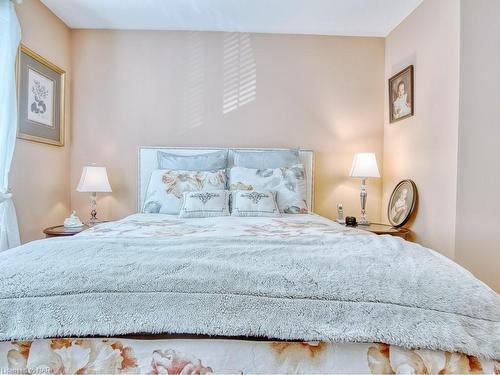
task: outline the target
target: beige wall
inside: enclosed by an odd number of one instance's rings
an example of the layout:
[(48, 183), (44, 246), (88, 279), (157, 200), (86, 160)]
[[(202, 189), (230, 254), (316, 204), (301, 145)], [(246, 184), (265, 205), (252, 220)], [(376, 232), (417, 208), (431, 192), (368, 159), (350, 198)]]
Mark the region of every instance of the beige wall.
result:
[(496, 0), (462, 0), (461, 25), (460, 117), (459, 136), (457, 217), (456, 230), (456, 260), (496, 290), (500, 291), (500, 126), (500, 92), (498, 88), (500, 81), (500, 25), (497, 18), (500, 13), (500, 2)]
[[(360, 151), (375, 151), (382, 162), (382, 146), (384, 91), (384, 40), (380, 38), (361, 38), (252, 34), (243, 34), (235, 39), (234, 34), (209, 32), (128, 31), (74, 30), (73, 35), (73, 136), (71, 158), (71, 192), (73, 205), (84, 217), (87, 213), (88, 196), (74, 191), (83, 166), (92, 161), (107, 166), (113, 190), (112, 194), (100, 197), (101, 218), (118, 218), (136, 211), (136, 160), (138, 145), (258, 147), (295, 147), (310, 148), (316, 150), (316, 211), (324, 215), (335, 218), (335, 203), (343, 202), (348, 214), (359, 214), (359, 182), (348, 177), (353, 154)], [(238, 49), (244, 73), (255, 69), (256, 87), (249, 89), (250, 102), (224, 114), (226, 93), (231, 87), (230, 69)], [(373, 220), (379, 220), (381, 189), (379, 180), (370, 180), (368, 216)]]
[[(44, 237), (42, 229), (47, 226), (60, 224), (69, 211), (70, 198), (69, 189), (69, 146), (58, 147), (17, 139), (16, 146), (10, 176), (10, 185), (14, 194), (14, 202), (16, 207), (22, 243)], [(52, 13), (38, 0), (25, 0), (21, 5), (16, 5), (16, 11), (22, 28), (22, 43), (66, 71), (66, 127), (69, 131), (70, 113), (69, 109), (70, 103), (71, 75), (70, 68), (71, 62), (70, 51), (71, 32), (69, 28)]]
[(385, 220), (387, 203), (393, 189), (400, 180), (411, 179), (416, 183), (420, 197), (414, 221), (410, 225), (419, 243), (432, 248), (452, 258), (454, 257), (457, 172), (459, 82), (460, 14), (460, 2), (455, 0), (426, 0), (386, 38), (385, 63), (385, 73), (386, 79), (412, 63), (415, 67), (415, 116), (395, 123), (390, 124), (388, 114), (388, 96), (386, 92), (385, 107), (383, 190), (382, 214)]
[[(374, 221), (386, 218), (387, 201), (395, 183), (409, 177), (416, 182), (420, 197), (415, 220), (409, 223), (417, 241), (457, 260), (494, 288), (500, 291), (499, 262), (499, 200), (494, 197), (500, 186), (496, 173), (500, 168), (500, 156), (496, 142), (500, 137), (496, 119), (500, 117), (498, 89), (500, 53), (498, 49), (500, 32), (494, 16), (500, 12), (498, 0), (426, 0), (386, 38), (384, 55), (384, 39), (228, 33), (70, 30), (38, 0), (26, 0), (16, 7), (25, 44), (67, 71), (66, 146), (61, 148), (21, 140), (17, 141), (10, 181), (13, 188), (23, 242), (42, 237), (41, 228), (60, 223), (72, 207), (77, 208), (83, 218), (87, 216), (87, 195), (74, 192), (83, 165), (94, 162), (107, 166), (114, 192), (100, 199), (101, 218), (118, 218), (135, 211), (137, 146), (142, 145), (257, 147), (304, 147), (316, 150), (316, 212), (334, 218), (335, 204), (343, 201), (347, 214), (359, 215), (358, 182), (347, 177), (353, 153), (361, 151), (376, 151), (383, 175), (383, 190), (381, 180), (369, 180), (369, 218)], [(386, 78), (410, 64), (415, 64), (415, 117), (393, 124), (388, 123)], [(238, 88), (240, 79), (240, 102), (235, 107), (227, 100)], [(69, 104), (74, 103), (75, 111), (70, 115)], [(70, 138), (70, 119), (75, 132)]]
[[(395, 183), (409, 177), (416, 182), (420, 197), (415, 218), (410, 224), (417, 241), (455, 259), (495, 289), (500, 291), (499, 254), (500, 200), (494, 196), (500, 189), (500, 180), (495, 172), (500, 170), (499, 138), (500, 96), (498, 89), (500, 53), (498, 49), (500, 30), (494, 17), (500, 12), (498, 0), (426, 0), (385, 39), (373, 38), (361, 38), (196, 32), (171, 32), (70, 30), (38, 0), (26, 0), (16, 8), (22, 29), (22, 42), (67, 71), (66, 146), (61, 148), (22, 140), (17, 141), (10, 179), (23, 242), (41, 238), (44, 227), (61, 223), (72, 207), (77, 208), (83, 218), (87, 216), (87, 195), (74, 192), (83, 164), (94, 162), (107, 166), (114, 192), (100, 199), (101, 218), (118, 218), (135, 211), (136, 181), (136, 150), (140, 145), (259, 147), (304, 147), (316, 150), (316, 212), (334, 218), (336, 202), (343, 202), (348, 214), (359, 215), (358, 182), (347, 177), (353, 153), (361, 151), (376, 151), (383, 174), (383, 190), (381, 180), (369, 180), (369, 218), (374, 221), (385, 220), (387, 201)], [(393, 124), (388, 123), (387, 78), (410, 64), (415, 64), (415, 117)], [(228, 100), (240, 80), (240, 103), (233, 108)], [(71, 102), (76, 110), (70, 115)]]

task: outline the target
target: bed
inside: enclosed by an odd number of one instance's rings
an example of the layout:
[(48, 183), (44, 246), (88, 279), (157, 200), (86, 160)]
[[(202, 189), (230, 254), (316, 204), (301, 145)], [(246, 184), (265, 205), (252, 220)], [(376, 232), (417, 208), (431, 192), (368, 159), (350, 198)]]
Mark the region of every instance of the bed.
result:
[[(180, 218), (174, 215), (138, 213), (114, 222), (100, 224), (71, 238), (54, 238), (34, 242), (0, 253), (0, 372), (97, 373), (333, 373), (500, 373), (500, 296), (453, 262), (433, 251), (395, 237), (374, 235), (359, 229), (345, 227), (313, 213), (282, 215), (278, 217), (252, 217)], [(138, 209), (144, 201), (148, 178), (154, 168), (154, 155), (160, 148), (140, 148), (138, 164)], [(313, 207), (313, 176), (314, 156), (311, 151), (301, 151), (300, 156), (306, 170), (309, 207)], [(214, 149), (174, 149), (181, 154), (204, 153)]]

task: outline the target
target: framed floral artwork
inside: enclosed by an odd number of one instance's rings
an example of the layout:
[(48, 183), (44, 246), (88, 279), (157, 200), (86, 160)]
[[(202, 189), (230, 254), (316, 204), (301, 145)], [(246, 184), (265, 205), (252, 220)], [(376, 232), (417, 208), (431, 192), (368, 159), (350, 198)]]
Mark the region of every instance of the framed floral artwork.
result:
[(18, 124), (17, 137), (26, 140), (45, 143), (60, 146), (64, 146), (64, 118), (65, 72), (61, 69), (22, 44), (19, 50), (17, 72), (18, 98)]
[(414, 115), (414, 68), (412, 64), (389, 79), (389, 111), (390, 123), (405, 119)]

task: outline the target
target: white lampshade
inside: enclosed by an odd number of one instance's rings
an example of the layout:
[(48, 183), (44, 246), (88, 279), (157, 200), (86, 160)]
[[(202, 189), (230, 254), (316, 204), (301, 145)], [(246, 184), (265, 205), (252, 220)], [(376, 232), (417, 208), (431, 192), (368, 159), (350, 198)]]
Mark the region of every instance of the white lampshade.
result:
[(108, 179), (107, 172), (105, 167), (87, 166), (83, 168), (81, 177), (78, 185), (76, 190), (79, 192), (111, 192), (112, 190)]
[(350, 173), (350, 177), (370, 178), (368, 177), (380, 177), (380, 175), (377, 164), (376, 157), (375, 153), (357, 153), (354, 157)]

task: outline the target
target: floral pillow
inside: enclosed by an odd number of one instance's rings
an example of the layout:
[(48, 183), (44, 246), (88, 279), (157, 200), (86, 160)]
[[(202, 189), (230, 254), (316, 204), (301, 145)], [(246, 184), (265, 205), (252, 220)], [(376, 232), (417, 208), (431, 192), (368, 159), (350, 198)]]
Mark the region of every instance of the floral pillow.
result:
[(224, 190), (226, 183), (226, 176), (224, 170), (214, 171), (199, 171), (165, 170), (159, 169), (153, 171), (151, 175), (142, 212), (147, 213), (179, 214), (182, 202), (183, 193), (195, 191), (204, 192), (202, 191)]
[(184, 218), (199, 218), (223, 216), (230, 216), (229, 205), (229, 200), (230, 192), (226, 190), (222, 190), (220, 191), (190, 192), (185, 192), (183, 195), (183, 202), (180, 210), (179, 217)]
[(289, 167), (270, 169), (253, 169), (241, 167), (233, 167), (230, 171), (230, 190), (264, 190), (277, 192), (277, 201), (279, 209), (282, 213), (297, 214), (304, 214), (308, 213), (306, 201), (306, 191), (305, 170), (303, 164), (299, 164)]

